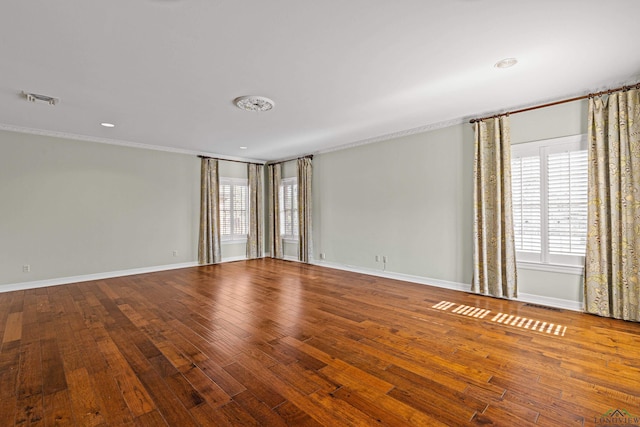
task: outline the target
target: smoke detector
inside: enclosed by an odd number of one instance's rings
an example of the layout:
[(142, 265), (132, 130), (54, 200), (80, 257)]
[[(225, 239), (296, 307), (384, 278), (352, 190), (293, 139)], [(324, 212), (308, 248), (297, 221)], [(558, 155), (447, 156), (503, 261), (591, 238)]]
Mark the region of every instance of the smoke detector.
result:
[(268, 98), (260, 96), (241, 96), (234, 100), (235, 105), (239, 108), (246, 111), (268, 111), (272, 109), (275, 105), (274, 101)]
[(27, 100), (31, 102), (40, 102), (47, 103), (51, 105), (55, 105), (61, 100), (58, 98), (52, 97), (44, 95), (32, 93), (24, 92), (23, 90), (22, 94), (26, 99)]

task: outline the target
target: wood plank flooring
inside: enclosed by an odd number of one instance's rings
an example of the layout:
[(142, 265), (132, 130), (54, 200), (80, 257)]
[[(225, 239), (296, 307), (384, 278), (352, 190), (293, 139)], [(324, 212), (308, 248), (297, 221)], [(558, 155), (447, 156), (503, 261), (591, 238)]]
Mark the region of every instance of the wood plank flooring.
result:
[[(623, 415), (640, 417), (640, 324), (563, 311), (292, 262), (264, 259), (185, 269), (0, 294), (0, 426), (285, 426), (348, 426), (352, 425), (425, 426), (494, 425), (499, 426), (589, 426), (615, 422)], [(628, 425), (640, 425), (640, 418), (627, 420)]]

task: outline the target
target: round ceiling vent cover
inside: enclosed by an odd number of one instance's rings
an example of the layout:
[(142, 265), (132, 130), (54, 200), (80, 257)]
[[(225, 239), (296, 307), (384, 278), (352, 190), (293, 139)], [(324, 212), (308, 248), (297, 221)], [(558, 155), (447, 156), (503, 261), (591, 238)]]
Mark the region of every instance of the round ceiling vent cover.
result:
[(260, 96), (243, 96), (235, 99), (234, 102), (237, 107), (243, 110), (250, 111), (268, 111), (272, 109), (275, 105), (274, 101), (268, 98)]

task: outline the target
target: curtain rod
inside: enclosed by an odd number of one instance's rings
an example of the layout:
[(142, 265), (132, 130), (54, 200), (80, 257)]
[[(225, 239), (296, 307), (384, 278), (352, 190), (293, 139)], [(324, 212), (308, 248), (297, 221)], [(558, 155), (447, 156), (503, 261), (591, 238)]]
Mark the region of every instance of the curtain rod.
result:
[(553, 102), (512, 111), (470, 120), (470, 124), (488, 119), (520, 113), (543, 108), (576, 101), (589, 98), (610, 94), (619, 91), (624, 91), (636, 88), (640, 88), (640, 81), (638, 83), (594, 93), (568, 99), (561, 100)]
[(221, 161), (236, 162), (240, 163), (249, 164), (263, 165), (266, 163), (251, 162), (239, 160), (220, 158), (213, 157), (209, 156), (199, 155), (196, 157), (206, 159), (213, 159)]
[(296, 160), (302, 158), (309, 158), (313, 159), (313, 155), (311, 153), (310, 155), (291, 157), (293, 158), (287, 158), (280, 160), (274, 161), (270, 161), (266, 162), (266, 165), (284, 163), (290, 161)]
[(265, 165), (282, 163), (299, 159), (300, 158), (309, 158), (313, 159), (313, 155), (308, 155), (289, 158), (283, 160), (273, 161), (269, 161), (262, 163), (255, 162), (251, 162), (239, 160), (220, 158), (202, 155), (198, 155), (197, 158), (205, 158), (218, 160), (222, 161), (235, 162), (249, 164)]

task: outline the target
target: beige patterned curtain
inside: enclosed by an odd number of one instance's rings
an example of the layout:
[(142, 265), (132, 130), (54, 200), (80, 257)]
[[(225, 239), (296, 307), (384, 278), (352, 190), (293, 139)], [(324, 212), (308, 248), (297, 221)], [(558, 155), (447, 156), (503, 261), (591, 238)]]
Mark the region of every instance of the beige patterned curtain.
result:
[(311, 251), (311, 226), (312, 204), (311, 196), (312, 172), (312, 159), (311, 156), (297, 159), (298, 200), (299, 236), (299, 248), (298, 255), (299, 261), (307, 263), (309, 262)]
[(280, 229), (280, 208), (279, 191), (281, 182), (282, 166), (279, 162), (278, 164), (269, 164), (267, 167), (267, 184), (268, 206), (269, 212), (268, 219), (270, 242), (270, 256), (273, 258), (283, 258), (283, 247)]
[(505, 116), (475, 122), (474, 200), (474, 273), (472, 287), (473, 292), (499, 297), (513, 298), (517, 297), (517, 279), (511, 197), (510, 142), (509, 116)]
[(639, 308), (640, 292), (639, 274), (640, 266), (640, 90), (613, 93), (606, 97), (594, 97), (589, 100), (589, 131), (590, 148), (589, 152), (588, 227), (585, 274), (585, 311), (598, 315), (640, 322), (640, 312)]
[(247, 258), (251, 259), (263, 257), (263, 243), (264, 239), (263, 228), (263, 183), (264, 165), (254, 164), (248, 163), (249, 211), (249, 226), (247, 242)]
[(201, 158), (201, 194), (200, 217), (200, 230), (199, 237), (198, 258), (199, 264), (209, 264), (221, 262), (220, 230), (219, 205), (219, 191), (218, 160), (209, 158)]

